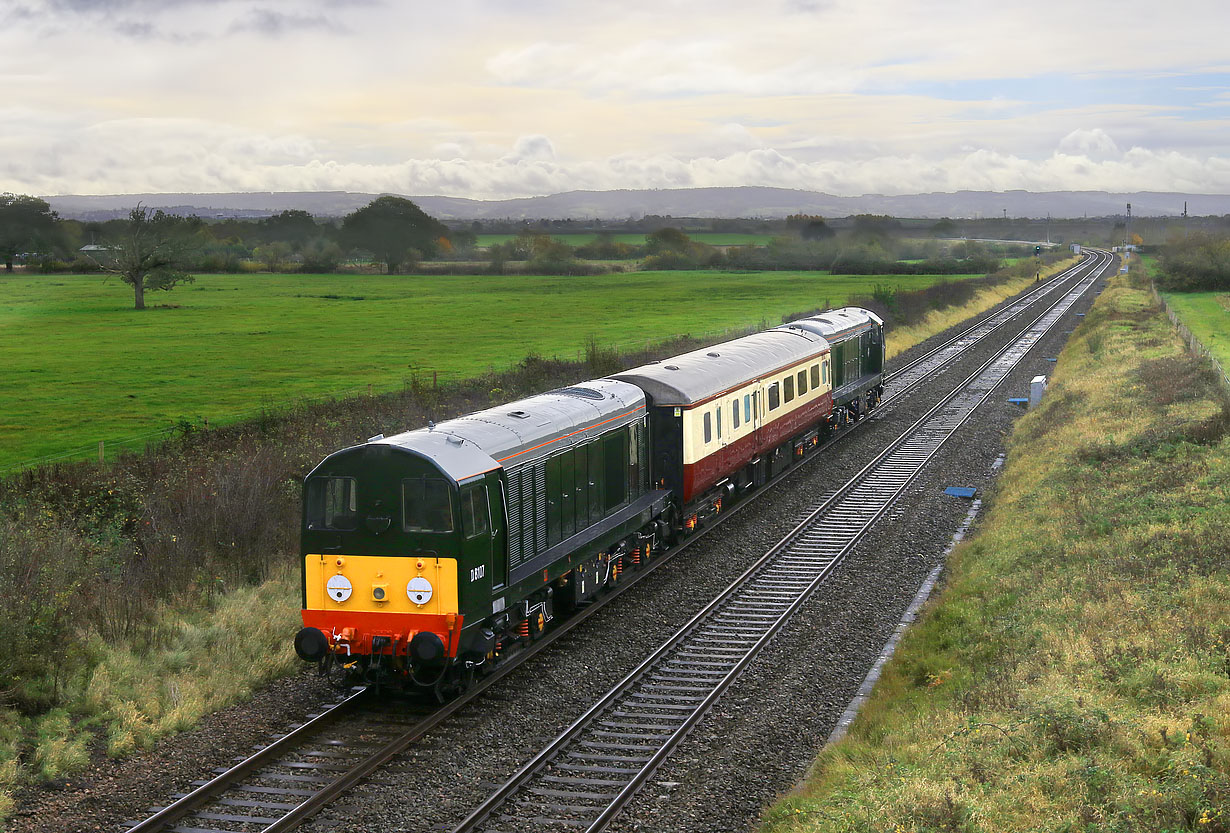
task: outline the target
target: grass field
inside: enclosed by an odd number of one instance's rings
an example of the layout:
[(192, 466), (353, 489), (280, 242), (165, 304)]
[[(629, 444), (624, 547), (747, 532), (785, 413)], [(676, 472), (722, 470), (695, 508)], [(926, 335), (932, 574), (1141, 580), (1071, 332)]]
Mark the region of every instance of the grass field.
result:
[[(765, 245), (775, 236), (771, 234), (704, 232), (697, 232), (687, 235), (694, 241), (716, 246), (745, 245)], [(598, 233), (552, 233), (551, 237), (574, 247), (585, 245), (597, 239)], [(478, 234), (477, 238), (479, 247), (486, 247), (516, 239), (516, 234)], [(613, 241), (632, 245), (644, 245), (646, 233), (618, 233), (612, 235)]]
[(866, 293), (876, 284), (915, 290), (939, 280), (929, 276), (834, 276), (811, 272), (680, 272), (623, 273), (582, 278), (506, 276), (422, 277), (272, 275), (199, 276), (196, 283), (146, 298), (153, 308), (136, 313), (127, 286), (95, 276), (0, 276), (0, 350), (7, 372), (0, 379), (0, 470), (56, 455), (94, 453), (101, 439), (109, 446), (164, 430), (182, 420), (220, 424), (251, 415), (262, 407), (309, 397), (397, 389), (414, 373), (454, 378), (511, 366), (530, 353), (575, 358), (591, 337), (603, 346), (639, 346), (678, 333), (702, 334), (761, 324), (776, 325), (783, 314), (842, 304), (851, 294)]
[(1209, 350), (1214, 354), (1224, 367), (1230, 368), (1230, 293), (1218, 292), (1198, 293), (1163, 293), (1166, 302)]
[(1230, 831), (1230, 444), (1223, 401), (1206, 367), (1188, 355), (1142, 281), (1116, 275), (1063, 351), (1041, 406), (1022, 417), (1011, 437), (1006, 465), (978, 534), (952, 552), (943, 591), (907, 633), (846, 739), (822, 751), (807, 782), (765, 813), (764, 833), (884, 831)]

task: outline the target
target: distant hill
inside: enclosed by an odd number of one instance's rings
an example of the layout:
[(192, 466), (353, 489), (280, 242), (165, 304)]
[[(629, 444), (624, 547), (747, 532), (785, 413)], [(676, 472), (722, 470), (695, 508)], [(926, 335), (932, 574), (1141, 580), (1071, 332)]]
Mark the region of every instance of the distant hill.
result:
[[(1196, 195), (1157, 192), (1113, 193), (1095, 191), (1009, 192), (965, 191), (894, 196), (872, 195), (841, 197), (816, 192), (768, 187), (717, 187), (656, 190), (578, 191), (528, 198), (483, 201), (452, 197), (406, 195), (431, 215), (447, 220), (530, 219), (594, 219), (619, 220), (650, 215), (709, 218), (779, 218), (798, 212), (836, 218), (867, 213), (920, 218), (984, 218), (1006, 216), (1020, 218), (1104, 216), (1124, 214), (1129, 202), (1134, 216), (1180, 216), (1186, 204), (1192, 216), (1230, 214), (1230, 195)], [(104, 220), (122, 216), (138, 203), (170, 212), (208, 217), (261, 217), (296, 208), (323, 217), (340, 217), (372, 201), (378, 194), (339, 192), (274, 192), (191, 194), (186, 193), (91, 196), (60, 195), (44, 197), (62, 217), (84, 220)]]

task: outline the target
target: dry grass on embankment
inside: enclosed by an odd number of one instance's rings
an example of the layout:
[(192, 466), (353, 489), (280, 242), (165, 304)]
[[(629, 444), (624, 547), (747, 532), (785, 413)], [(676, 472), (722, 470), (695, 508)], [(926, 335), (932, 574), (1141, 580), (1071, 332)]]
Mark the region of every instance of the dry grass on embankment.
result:
[(792, 831), (1095, 831), (1230, 830), (1230, 451), (1226, 407), (1209, 373), (1187, 354), (1136, 276), (1114, 278), (1064, 350), (1042, 406), (1022, 417), (1010, 441), (1008, 460), (980, 531), (952, 554), (944, 590), (905, 638), (848, 738), (822, 752), (808, 781), (765, 812), (765, 833)]
[[(1023, 292), (1035, 283), (1035, 273), (1031, 262), (1026, 262), (1014, 270), (1019, 274), (1011, 280), (981, 289), (974, 297), (965, 303), (932, 310), (917, 322), (890, 328), (886, 340), (887, 358), (892, 358), (938, 333), (955, 326)], [(1046, 279), (1076, 264), (1080, 259), (1073, 257), (1053, 264), (1041, 270), (1042, 279)]]

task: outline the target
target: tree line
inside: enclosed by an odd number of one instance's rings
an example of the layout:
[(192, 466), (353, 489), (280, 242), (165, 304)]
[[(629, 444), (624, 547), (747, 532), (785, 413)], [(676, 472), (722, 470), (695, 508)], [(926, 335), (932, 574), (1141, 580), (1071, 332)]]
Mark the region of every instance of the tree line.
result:
[[(104, 272), (116, 275), (133, 289), (135, 308), (144, 309), (146, 292), (170, 289), (193, 278), (193, 273), (285, 271), (329, 273), (378, 265), (386, 273), (472, 272), (583, 275), (626, 269), (673, 270), (722, 268), (824, 270), (848, 274), (962, 274), (995, 272), (1005, 256), (1031, 254), (1030, 247), (908, 237), (902, 220), (882, 215), (859, 215), (844, 219), (839, 230), (821, 216), (797, 214), (776, 222), (780, 233), (766, 245), (717, 246), (696, 240), (676, 225), (659, 225), (645, 234), (643, 245), (617, 240), (611, 230), (600, 231), (592, 241), (576, 247), (552, 235), (560, 224), (522, 226), (514, 237), (479, 250), (477, 243), (478, 222), (452, 229), (403, 197), (383, 196), (338, 220), (317, 218), (303, 210), (287, 210), (261, 220), (207, 220), (170, 214), (138, 205), (125, 218), (93, 223), (60, 219), (45, 201), (35, 197), (0, 194), (0, 250), (8, 272), (18, 260), (39, 271)], [(931, 224), (931, 235), (948, 234), (956, 227), (950, 219)], [(663, 224), (672, 218), (656, 217), (637, 220)]]
[(0, 194), (0, 254), (9, 273), (18, 261), (42, 271), (105, 272), (115, 274), (133, 288), (136, 309), (145, 308), (144, 294), (192, 281), (192, 273), (253, 271), (257, 268), (325, 273), (335, 272), (347, 257), (380, 263), (391, 274), (459, 245), (473, 245), (474, 235), (466, 230), (452, 230), (403, 197), (383, 196), (337, 221), (321, 221), (302, 210), (288, 210), (258, 221), (207, 222), (196, 216), (185, 217), (137, 205), (126, 218), (93, 223), (60, 219), (47, 202), (34, 196)]

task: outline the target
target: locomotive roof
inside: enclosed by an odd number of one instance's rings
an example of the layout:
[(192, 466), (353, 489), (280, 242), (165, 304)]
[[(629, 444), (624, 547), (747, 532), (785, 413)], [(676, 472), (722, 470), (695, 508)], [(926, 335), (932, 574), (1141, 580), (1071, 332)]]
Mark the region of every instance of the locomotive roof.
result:
[(800, 330), (813, 333), (821, 336), (831, 343), (839, 342), (866, 329), (873, 324), (882, 325), (883, 321), (873, 313), (860, 307), (846, 307), (790, 322), (775, 328), (781, 330)]
[(643, 416), (645, 405), (644, 393), (634, 385), (607, 379), (585, 382), (454, 419), (426, 428), (422, 428), (374, 441), (412, 451), (430, 459), (456, 482), (499, 467), (510, 468), (534, 460), (632, 422)]
[(615, 374), (610, 378), (631, 382), (651, 396), (655, 405), (691, 405), (754, 380), (785, 366), (820, 355), (829, 348), (823, 337), (807, 331), (776, 329), (758, 333)]

